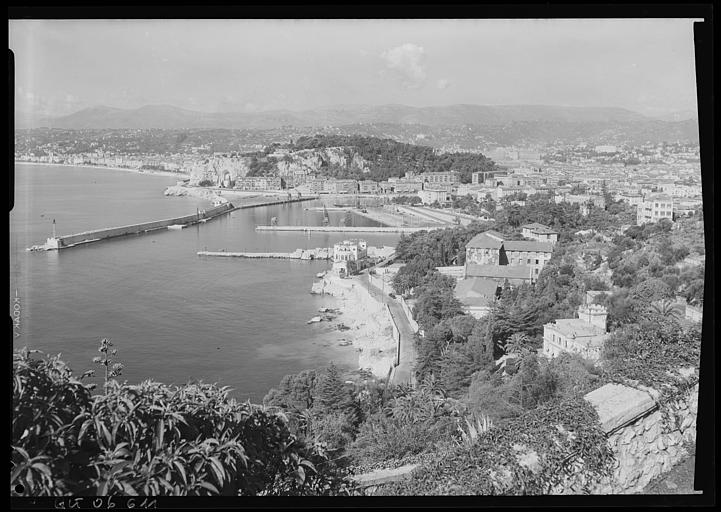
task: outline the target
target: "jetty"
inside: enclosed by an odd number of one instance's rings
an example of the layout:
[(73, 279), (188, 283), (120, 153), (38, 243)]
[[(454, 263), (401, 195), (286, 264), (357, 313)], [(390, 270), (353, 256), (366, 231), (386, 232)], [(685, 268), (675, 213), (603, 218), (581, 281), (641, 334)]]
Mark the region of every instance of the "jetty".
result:
[(179, 217), (115, 227), (92, 230), (70, 235), (55, 236), (55, 224), (53, 224), (53, 235), (47, 239), (45, 244), (32, 246), (26, 250), (33, 251), (41, 251), (58, 250), (117, 237), (156, 231), (161, 229), (178, 230), (191, 225), (203, 223), (236, 210), (307, 201), (317, 199), (314, 197), (303, 197), (299, 198), (289, 198), (258, 202), (236, 206), (229, 202), (224, 203), (212, 208), (198, 210), (195, 214)]
[(197, 256), (223, 257), (252, 258), (287, 259), (310, 260), (331, 260), (333, 257), (333, 248), (316, 248), (314, 249), (297, 249), (293, 252), (239, 252), (217, 251), (198, 251)]
[(258, 231), (293, 231), (310, 232), (314, 231), (323, 232), (338, 232), (361, 233), (411, 233), (421, 231), (426, 231), (446, 227), (444, 226), (421, 227), (399, 226), (389, 226), (375, 227), (365, 226), (361, 227), (345, 226), (274, 226), (260, 225), (255, 228)]

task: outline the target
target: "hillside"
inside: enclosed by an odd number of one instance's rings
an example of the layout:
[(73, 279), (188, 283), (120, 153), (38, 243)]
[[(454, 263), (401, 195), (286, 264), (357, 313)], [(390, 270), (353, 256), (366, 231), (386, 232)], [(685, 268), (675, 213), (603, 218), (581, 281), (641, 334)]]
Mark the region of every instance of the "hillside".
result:
[[(326, 129), (333, 127), (343, 127), (342, 132), (349, 133), (350, 128), (371, 131), (383, 130), (390, 136), (397, 138), (410, 130), (415, 137), (427, 131), (430, 139), (442, 138), (444, 132), (451, 130), (452, 138), (471, 133), (474, 138), (500, 144), (513, 144), (526, 142), (539, 143), (575, 140), (579, 138), (598, 140), (630, 139), (642, 141), (698, 140), (696, 120), (665, 120), (650, 118), (623, 108), (574, 107), (527, 105), (484, 106), (478, 105), (459, 105), (428, 107), (412, 107), (400, 105), (324, 107), (296, 112), (284, 110), (251, 113), (245, 112), (209, 113), (189, 110), (167, 105), (149, 105), (135, 109), (121, 109), (101, 106), (85, 109), (70, 115), (54, 118), (35, 118), (27, 113), (17, 113), (16, 128), (46, 127), (72, 129), (239, 129), (265, 130), (284, 127)], [(378, 136), (379, 133), (363, 133)]]
[(331, 178), (386, 181), (390, 177), (402, 177), (407, 173), (415, 173), (447, 171), (458, 171), (462, 183), (471, 183), (472, 172), (484, 170), (489, 171), (495, 169), (495, 164), (483, 155), (474, 153), (450, 153), (438, 154), (428, 147), (401, 143), (394, 140), (359, 136), (316, 135), (299, 137), (295, 142), (284, 144), (272, 144), (263, 151), (243, 154), (240, 165), (230, 165), (228, 158), (212, 158), (205, 164), (197, 166), (191, 171), (191, 183), (195, 184), (207, 181), (215, 181), (227, 171), (233, 180), (238, 176), (281, 176), (287, 180), (298, 174)]

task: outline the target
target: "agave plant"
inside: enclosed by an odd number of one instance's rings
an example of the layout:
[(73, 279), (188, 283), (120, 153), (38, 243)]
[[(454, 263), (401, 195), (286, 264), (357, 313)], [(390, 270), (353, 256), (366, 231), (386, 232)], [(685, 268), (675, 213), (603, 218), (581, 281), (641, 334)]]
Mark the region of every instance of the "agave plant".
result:
[(476, 442), (481, 434), (488, 432), (493, 426), (492, 421), (488, 415), (484, 414), (479, 415), (473, 414), (470, 419), (465, 417), (465, 429), (459, 424), (457, 427), (461, 440), (457, 443), (461, 446), (468, 448), (472, 447)]

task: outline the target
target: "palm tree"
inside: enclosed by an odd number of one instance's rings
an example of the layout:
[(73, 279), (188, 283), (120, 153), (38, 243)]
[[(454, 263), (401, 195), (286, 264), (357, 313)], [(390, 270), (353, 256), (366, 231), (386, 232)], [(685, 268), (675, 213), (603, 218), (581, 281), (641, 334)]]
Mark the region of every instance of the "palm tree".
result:
[(675, 318), (673, 319), (678, 320), (684, 316), (681, 309), (681, 305), (677, 303), (670, 299), (663, 299), (665, 300), (653, 302), (650, 307), (651, 311), (661, 316)]
[(525, 333), (519, 332), (511, 335), (506, 341), (502, 348), (506, 354), (516, 354), (520, 355), (525, 353), (529, 351), (528, 345), (530, 344), (530, 339)]

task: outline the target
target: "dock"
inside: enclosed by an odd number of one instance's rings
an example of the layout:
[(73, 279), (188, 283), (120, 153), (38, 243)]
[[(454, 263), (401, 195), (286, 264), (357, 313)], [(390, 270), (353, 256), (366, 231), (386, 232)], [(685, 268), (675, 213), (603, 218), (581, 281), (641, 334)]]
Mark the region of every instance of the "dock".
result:
[(198, 251), (197, 256), (223, 257), (252, 258), (287, 259), (310, 260), (331, 260), (333, 257), (333, 248), (316, 248), (314, 249), (297, 249), (293, 252), (239, 252), (217, 251)]
[(426, 231), (441, 228), (445, 226), (421, 227), (398, 226), (396, 227), (386, 226), (380, 227), (372, 227), (366, 226), (362, 227), (342, 226), (270, 226), (260, 225), (255, 228), (258, 231), (291, 231), (310, 232), (314, 231), (319, 232), (337, 232), (360, 233), (412, 233), (422, 231)]

